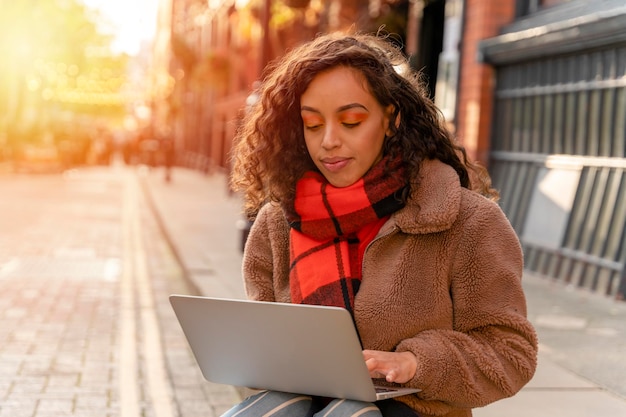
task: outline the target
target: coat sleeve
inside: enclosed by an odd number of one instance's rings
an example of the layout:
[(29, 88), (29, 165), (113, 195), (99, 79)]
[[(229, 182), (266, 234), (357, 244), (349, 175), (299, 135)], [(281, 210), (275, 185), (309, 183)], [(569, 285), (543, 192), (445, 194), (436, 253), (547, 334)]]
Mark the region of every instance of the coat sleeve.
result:
[(268, 203), (259, 212), (250, 230), (244, 250), (242, 262), (242, 273), (245, 291), (248, 298), (254, 300), (288, 302), (283, 292), (284, 282), (285, 268), (288, 268), (288, 262), (285, 266), (285, 258), (288, 254), (288, 226), (279, 207)]
[(396, 351), (412, 351), (418, 359), (418, 370), (409, 384), (423, 389), (418, 398), (436, 407), (434, 403), (460, 408), (475, 408), (512, 395), (519, 391), (532, 377), (536, 368), (537, 352), (537, 340), (535, 330), (526, 317), (526, 302), (521, 283), (523, 268), (523, 257), (518, 238), (504, 214), (496, 204), (490, 202), (486, 205), (481, 203), (467, 211), (464, 227), (451, 265), (450, 290), (453, 312), (453, 328), (426, 330), (412, 338), (402, 341), (397, 347)]

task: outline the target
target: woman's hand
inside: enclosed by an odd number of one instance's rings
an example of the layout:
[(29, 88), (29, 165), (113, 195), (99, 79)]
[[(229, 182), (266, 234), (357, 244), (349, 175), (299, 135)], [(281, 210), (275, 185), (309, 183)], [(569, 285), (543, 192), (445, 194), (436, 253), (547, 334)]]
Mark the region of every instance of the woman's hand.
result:
[(402, 383), (406, 383), (414, 377), (417, 367), (417, 358), (410, 352), (389, 352), (370, 350), (364, 350), (363, 353), (367, 367), (372, 378), (385, 378), (387, 382)]

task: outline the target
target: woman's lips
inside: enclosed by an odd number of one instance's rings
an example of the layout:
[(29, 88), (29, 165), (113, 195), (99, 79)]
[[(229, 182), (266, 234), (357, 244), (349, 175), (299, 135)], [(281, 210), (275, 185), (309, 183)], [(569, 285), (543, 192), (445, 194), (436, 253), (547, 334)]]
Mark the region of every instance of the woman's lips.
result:
[(332, 172), (336, 172), (342, 169), (348, 164), (350, 160), (346, 158), (337, 159), (339, 158), (332, 158), (334, 159), (329, 159), (323, 160), (321, 161), (324, 166), (328, 171)]

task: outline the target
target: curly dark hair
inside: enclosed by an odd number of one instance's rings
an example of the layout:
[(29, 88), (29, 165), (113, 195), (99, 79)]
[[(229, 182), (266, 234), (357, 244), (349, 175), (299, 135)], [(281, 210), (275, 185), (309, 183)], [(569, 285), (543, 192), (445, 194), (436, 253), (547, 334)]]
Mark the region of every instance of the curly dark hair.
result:
[(295, 196), (295, 185), (306, 170), (317, 170), (306, 149), (300, 109), (300, 99), (310, 83), (319, 73), (340, 66), (356, 69), (363, 75), (367, 88), (384, 109), (391, 105), (394, 111), (390, 120), (395, 120), (399, 116), (400, 124), (389, 123), (392, 134), (386, 137), (383, 147), (383, 154), (391, 159), (401, 157), (407, 177), (413, 179), (412, 185), (416, 186), (421, 162), (426, 159), (438, 159), (454, 168), (463, 187), (475, 189), (490, 198), (497, 199), (497, 191), (493, 189), (485, 169), (468, 160), (465, 150), (456, 142), (446, 126), (441, 113), (430, 98), (418, 72), (411, 70), (403, 53), (387, 39), (379, 35), (359, 34), (325, 34), (296, 48), (269, 66), (259, 92), (259, 99), (247, 112), (235, 138), (232, 156), (231, 186), (234, 191), (243, 191), (246, 215), (252, 220), (262, 205), (269, 201), (290, 204)]

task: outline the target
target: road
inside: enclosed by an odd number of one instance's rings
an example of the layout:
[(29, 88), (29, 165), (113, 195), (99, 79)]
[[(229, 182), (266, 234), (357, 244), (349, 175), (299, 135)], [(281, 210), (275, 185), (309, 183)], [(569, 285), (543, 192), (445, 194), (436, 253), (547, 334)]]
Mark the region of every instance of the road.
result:
[(139, 417), (217, 416), (233, 402), (226, 390), (223, 403), (210, 384), (204, 383), (169, 305), (167, 296), (172, 293), (193, 293), (152, 213), (135, 170), (123, 167), (82, 169), (55, 175), (0, 175), (0, 376), (0, 417), (55, 417), (60, 416)]

